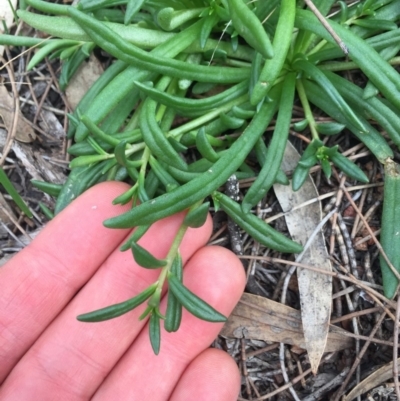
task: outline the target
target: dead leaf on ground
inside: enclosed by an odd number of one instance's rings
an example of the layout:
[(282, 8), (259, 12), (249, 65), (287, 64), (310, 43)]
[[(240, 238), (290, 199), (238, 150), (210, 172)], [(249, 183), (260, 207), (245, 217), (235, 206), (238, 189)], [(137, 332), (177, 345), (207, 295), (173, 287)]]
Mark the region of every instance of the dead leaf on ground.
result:
[[(306, 346), (313, 373), (317, 372), (318, 366), (325, 349), (329, 327), (332, 297), (332, 277), (306, 269), (297, 268), (297, 273), (300, 297), (301, 310)], [(293, 240), (299, 242), (304, 245), (311, 236), (322, 219), (322, 211), (320, 202), (315, 202), (295, 210), (291, 210), (296, 206), (315, 198), (319, 195), (310, 175), (298, 191), (294, 192), (291, 185), (286, 186), (278, 184), (274, 185), (275, 193), (285, 215), (286, 224)], [(324, 236), (320, 229), (300, 262), (328, 271), (332, 271), (328, 252), (326, 248)], [(300, 158), (299, 154), (288, 140), (285, 152), (282, 167), (284, 171), (294, 170)]]
[[(14, 21), (14, 14), (12, 9), (10, 5), (14, 8), (15, 11), (17, 4), (17, 0), (0, 0), (0, 34), (5, 32), (4, 31), (4, 25), (8, 28), (10, 28)], [(0, 56), (2, 56), (4, 52), (4, 46), (0, 46)]]
[[(4, 85), (0, 85), (0, 118), (2, 119), (5, 126), (8, 131), (11, 129), (13, 123), (14, 115), (14, 100), (12, 96), (8, 93), (7, 89)], [(28, 123), (20, 111), (18, 119), (15, 139), (21, 142), (29, 143), (35, 140), (36, 136), (32, 127)]]
[[(390, 362), (380, 368), (367, 377), (356, 386), (352, 390), (348, 395), (343, 397), (343, 401), (351, 401), (361, 395), (374, 388), (379, 386), (382, 383), (392, 378), (393, 376), (393, 362)], [(400, 367), (400, 357), (397, 361), (398, 366)]]
[(70, 82), (66, 89), (66, 96), (71, 107), (75, 109), (81, 99), (86, 93), (96, 80), (100, 77), (104, 70), (101, 64), (95, 56), (91, 55), (88, 62), (84, 62), (73, 77)]
[[(224, 326), (220, 334), (227, 337), (241, 338), (266, 341), (271, 342), (281, 342), (306, 349), (300, 311), (285, 305), (260, 296), (244, 293), (241, 299)], [(351, 337), (346, 336), (346, 331), (333, 325), (329, 325), (328, 340), (325, 349), (326, 352), (333, 352), (352, 347), (354, 343)]]

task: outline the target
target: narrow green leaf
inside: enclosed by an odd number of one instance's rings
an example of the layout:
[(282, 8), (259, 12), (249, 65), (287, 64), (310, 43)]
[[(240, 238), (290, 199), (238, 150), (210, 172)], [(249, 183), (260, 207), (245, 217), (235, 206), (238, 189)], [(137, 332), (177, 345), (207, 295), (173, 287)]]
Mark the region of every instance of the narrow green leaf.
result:
[(158, 160), (152, 156), (150, 154), (149, 163), (152, 169), (157, 177), (166, 188), (170, 187), (174, 188), (179, 187), (179, 183), (175, 180), (163, 165), (162, 163), (158, 162)]
[(214, 197), (214, 192), (212, 195), (213, 205), (214, 203), (214, 209), (215, 213), (219, 211), (221, 207), (219, 199), (215, 196)]
[(182, 284), (176, 276), (170, 272), (168, 275), (168, 280), (169, 288), (173, 293), (181, 304), (191, 313), (195, 316), (203, 320), (211, 322), (226, 322), (226, 317), (221, 314), (211, 306), (201, 299)]
[(154, 269), (162, 267), (166, 265), (168, 261), (164, 260), (161, 260), (156, 258), (152, 255), (145, 249), (136, 243), (134, 241), (131, 246), (132, 251), (135, 261), (141, 266), (147, 268)]
[(206, 134), (205, 127), (202, 127), (198, 132), (196, 136), (196, 145), (197, 149), (203, 157), (212, 162), (216, 162), (219, 158), (218, 154), (215, 151), (212, 147), (209, 140), (207, 135)]
[(127, 191), (120, 195), (112, 201), (112, 203), (113, 205), (120, 204), (124, 205), (125, 204), (132, 201), (137, 195), (138, 187), (137, 185), (133, 185), (132, 187), (127, 190)]
[(325, 94), (339, 109), (348, 120), (351, 121), (354, 126), (358, 128), (361, 133), (365, 133), (368, 132), (367, 128), (343, 98), (334, 86), (322, 71), (317, 67), (313, 64), (309, 62), (304, 59), (299, 59), (294, 63), (299, 69), (304, 71), (307, 74), (318, 84)]
[(160, 318), (157, 314), (157, 313), (153, 312), (150, 317), (149, 326), (149, 335), (152, 348), (155, 355), (158, 355), (160, 350)]
[(31, 184), (36, 188), (42, 191), (43, 192), (56, 197), (58, 196), (63, 186), (62, 184), (58, 184), (50, 183), (43, 181), (35, 180), (31, 180)]
[(105, 154), (98, 154), (96, 155), (80, 156), (74, 159), (70, 162), (69, 167), (72, 169), (79, 167), (88, 166), (99, 162), (105, 160), (109, 159), (113, 155)]
[(132, 161), (127, 158), (125, 153), (128, 142), (127, 140), (121, 140), (117, 145), (114, 150), (114, 154), (116, 159), (119, 164), (127, 168), (132, 168), (140, 167), (141, 163), (141, 161)]
[[(400, 272), (400, 255), (399, 251), (400, 241), (399, 229), (400, 217), (400, 204), (398, 200), (400, 195), (400, 169), (398, 164), (390, 160), (385, 164), (385, 173), (382, 218), (382, 226), (380, 236), (380, 240), (383, 248), (388, 258), (395, 268), (397, 272)], [(382, 275), (383, 287), (385, 296), (390, 299), (395, 296), (399, 281), (384, 257), (380, 254), (380, 263)]]
[(32, 213), (29, 209), (8, 178), (6, 174), (2, 168), (0, 166), (0, 182), (3, 186), (7, 192), (12, 198), (17, 205), (27, 216), (31, 218), (33, 217)]
[(124, 314), (132, 310), (141, 304), (149, 298), (155, 291), (157, 287), (157, 283), (154, 283), (147, 288), (136, 296), (126, 301), (87, 313), (83, 314), (77, 316), (77, 320), (84, 322), (98, 322), (115, 318)]
[(47, 43), (47, 44), (40, 48), (32, 58), (27, 66), (27, 70), (31, 70), (33, 68), (46, 57), (51, 53), (61, 48), (66, 47), (79, 45), (79, 42), (73, 40), (59, 39)]
[(298, 164), (294, 171), (292, 178), (292, 185), (293, 191), (297, 191), (299, 190), (306, 180), (308, 176), (310, 168), (301, 166), (302, 165)]
[(221, 120), (226, 127), (230, 129), (237, 129), (241, 127), (244, 123), (244, 120), (240, 118), (238, 118), (224, 113), (220, 115)]
[(205, 222), (207, 218), (208, 213), (210, 204), (210, 202), (206, 202), (199, 206), (191, 209), (189, 211), (185, 217), (183, 224), (184, 224), (189, 227), (196, 228), (201, 227)]
[(40, 202), (39, 201), (39, 206), (44, 215), (50, 220), (52, 220), (54, 218), (54, 214), (44, 203)]
[(342, 172), (348, 176), (357, 180), (364, 183), (368, 183), (369, 182), (368, 178), (365, 174), (356, 164), (351, 161), (346, 157), (339, 153), (336, 153), (330, 157), (330, 158), (335, 165), (340, 168)]
[(331, 165), (329, 161), (327, 159), (323, 159), (320, 161), (322, 169), (325, 175), (328, 179), (331, 177), (332, 171)]
[(305, 168), (309, 169), (318, 163), (318, 159), (316, 155), (312, 155), (308, 157), (303, 159), (303, 158), (299, 160), (298, 166), (302, 166), (300, 167)]
[(183, 264), (181, 254), (178, 252), (174, 259), (170, 270), (172, 274), (174, 274), (182, 283), (183, 273)]
[(124, 252), (131, 248), (132, 244), (133, 243), (138, 241), (147, 231), (150, 227), (150, 225), (144, 225), (146, 226), (141, 226), (137, 227), (129, 238), (125, 242), (120, 248), (120, 251)]
[(363, 97), (362, 95), (363, 100), (367, 100), (372, 98), (378, 95), (379, 94), (379, 90), (373, 85), (371, 81), (368, 81), (368, 82), (363, 91)]
[(309, 124), (309, 121), (307, 119), (303, 119), (303, 120), (297, 122), (293, 124), (293, 129), (298, 132), (300, 132), (304, 130)]
[[(179, 329), (182, 317), (182, 305), (173, 293), (172, 291), (168, 291), (167, 308), (166, 313), (166, 317), (164, 323), (164, 327), (167, 332), (175, 332)], [(178, 253), (174, 259), (171, 268), (171, 273), (175, 275), (180, 282), (182, 282), (183, 271), (182, 264), (182, 259), (180, 254)]]
[(204, 19), (203, 25), (200, 34), (200, 39), (199, 37), (200, 42), (200, 46), (203, 50), (214, 26), (218, 23), (219, 19), (219, 16), (215, 13), (210, 14), (212, 15), (207, 15)]
[(395, 22), (384, 20), (373, 18), (369, 19), (357, 19), (353, 21), (353, 24), (369, 29), (375, 30), (381, 30), (386, 31), (393, 30), (397, 29), (397, 25)]
[(321, 134), (326, 135), (335, 135), (341, 132), (346, 126), (343, 124), (335, 122), (328, 122), (326, 123), (317, 123), (316, 126), (317, 131)]
[(180, 301), (175, 296), (171, 290), (168, 293), (167, 303), (166, 318), (164, 322), (164, 327), (167, 332), (175, 332), (179, 329), (182, 317), (182, 305)]
[(125, 11), (124, 24), (126, 25), (130, 24), (131, 21), (135, 15), (140, 9), (142, 6), (144, 2), (144, 0), (128, 0), (126, 12)]

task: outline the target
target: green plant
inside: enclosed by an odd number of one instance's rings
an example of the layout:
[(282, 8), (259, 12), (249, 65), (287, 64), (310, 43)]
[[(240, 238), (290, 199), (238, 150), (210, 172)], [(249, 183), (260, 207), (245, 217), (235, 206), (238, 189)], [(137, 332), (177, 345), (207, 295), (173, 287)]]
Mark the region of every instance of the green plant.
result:
[[(334, 1), (316, 0), (315, 5), (324, 16), (331, 12), (327, 22), (336, 35), (332, 36), (312, 12), (293, 0), (257, 1), (246, 3), (242, 0), (164, 0), (160, 1), (82, 0), (77, 8), (36, 0), (27, 0), (27, 4), (46, 15), (19, 10), (17, 15), (26, 23), (59, 39), (42, 40), (1, 35), (0, 43), (17, 46), (34, 44), (40, 48), (30, 63), (30, 69), (46, 55), (63, 59), (62, 78), (63, 88), (86, 56), (98, 45), (116, 59), (87, 93), (70, 118), (69, 137), (76, 141), (68, 151), (74, 156), (68, 180), (62, 188), (43, 187), (57, 196), (56, 214), (89, 187), (103, 180), (125, 180), (133, 184), (129, 190), (113, 202), (124, 204), (132, 201), (132, 210), (104, 222), (110, 228), (137, 228), (122, 247), (124, 251), (131, 249), (136, 262), (143, 267), (161, 269), (158, 281), (128, 301), (79, 316), (81, 321), (98, 321), (116, 317), (147, 301), (147, 308), (142, 317), (150, 316), (150, 336), (154, 352), (159, 352), (161, 319), (167, 331), (177, 331), (183, 306), (202, 320), (223, 321), (224, 317), (183, 286), (179, 246), (188, 227), (197, 227), (205, 221), (209, 205), (203, 201), (211, 195), (217, 210), (220, 206), (241, 227), (263, 245), (282, 252), (300, 252), (302, 247), (285, 237), (251, 213), (251, 208), (261, 200), (275, 182), (288, 183), (280, 167), (290, 128), (302, 131), (309, 130), (311, 138), (293, 175), (293, 189), (300, 189), (311, 167), (319, 163), (329, 179), (332, 163), (350, 178), (367, 183), (367, 177), (359, 167), (341, 154), (338, 147), (325, 146), (323, 135), (335, 135), (347, 127), (384, 165), (391, 161), (393, 152), (386, 139), (371, 123), (372, 118), (386, 133), (395, 146), (399, 146), (400, 75), (391, 65), (398, 64), (400, 0), (364, 1), (351, 4), (340, 2), (340, 7), (333, 8)], [(154, 221), (187, 209), (187, 215), (165, 260), (157, 260), (137, 243)], [(256, 178), (241, 205), (217, 191), (232, 174)], [(358, 68), (369, 82), (364, 90), (341, 76), (339, 72)], [(168, 304), (165, 317), (159, 309), (159, 302), (165, 282), (169, 284)], [(292, 107), (298, 101), (305, 112), (303, 121), (292, 124)], [(265, 146), (264, 133), (277, 112), (277, 119), (269, 146)], [(316, 120), (314, 106), (331, 118), (331, 122), (322, 123)], [(254, 151), (259, 165), (255, 167), (249, 164), (247, 156)], [(189, 163), (188, 152), (197, 152), (198, 160)], [(177, 116), (184, 117), (180, 125), (174, 126)], [(343, 42), (349, 53), (350, 61), (343, 52)]]

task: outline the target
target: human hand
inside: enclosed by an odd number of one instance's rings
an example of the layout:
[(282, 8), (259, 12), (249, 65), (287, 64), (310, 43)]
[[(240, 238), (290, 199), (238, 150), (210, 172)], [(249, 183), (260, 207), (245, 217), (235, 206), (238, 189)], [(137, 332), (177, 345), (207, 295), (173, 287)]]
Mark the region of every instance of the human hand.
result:
[[(222, 324), (203, 322), (184, 310), (181, 327), (177, 333), (162, 332), (161, 349), (158, 356), (154, 355), (150, 345), (146, 322), (137, 320), (145, 308), (145, 304), (127, 314), (115, 319), (99, 323), (83, 323), (76, 320), (76, 316), (132, 297), (156, 280), (159, 271), (138, 268), (129, 252), (121, 253), (118, 249), (130, 230), (111, 230), (103, 227), (102, 223), (105, 219), (126, 211), (130, 206), (112, 206), (111, 201), (125, 189), (125, 184), (107, 182), (88, 190), (52, 221), (28, 247), (19, 253), (0, 270), (0, 397), (2, 401), (57, 400), (180, 401), (232, 401), (237, 399), (240, 382), (239, 372), (233, 360), (222, 351), (207, 348), (221, 329)], [(243, 269), (237, 257), (228, 250), (218, 247), (204, 247), (213, 229), (209, 218), (205, 225), (197, 229), (189, 229), (180, 247), (185, 266), (184, 281), (186, 286), (225, 315), (229, 315), (242, 293), (245, 281)], [(165, 256), (183, 218), (182, 213), (153, 224), (140, 243), (158, 258)]]

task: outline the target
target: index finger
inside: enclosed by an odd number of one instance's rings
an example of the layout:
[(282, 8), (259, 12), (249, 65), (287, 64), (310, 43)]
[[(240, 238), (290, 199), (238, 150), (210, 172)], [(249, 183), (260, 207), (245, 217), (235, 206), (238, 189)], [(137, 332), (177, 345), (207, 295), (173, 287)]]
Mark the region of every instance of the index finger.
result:
[(8, 373), (44, 330), (76, 293), (90, 278), (125, 237), (130, 230), (111, 230), (104, 227), (102, 222), (106, 219), (128, 210), (129, 206), (112, 206), (112, 200), (128, 188), (125, 183), (107, 182), (91, 188), (53, 219), (32, 243), (17, 255), (0, 270), (0, 383), (4, 380)]

